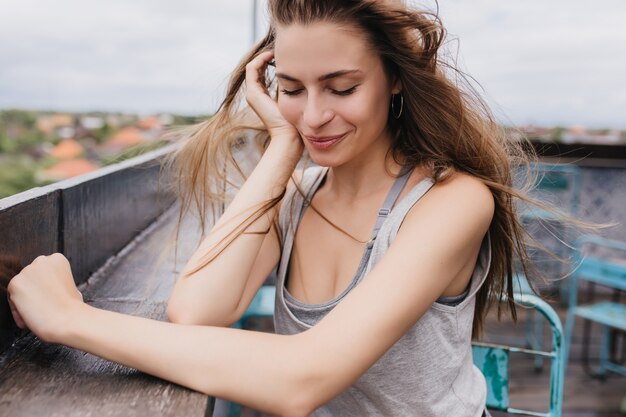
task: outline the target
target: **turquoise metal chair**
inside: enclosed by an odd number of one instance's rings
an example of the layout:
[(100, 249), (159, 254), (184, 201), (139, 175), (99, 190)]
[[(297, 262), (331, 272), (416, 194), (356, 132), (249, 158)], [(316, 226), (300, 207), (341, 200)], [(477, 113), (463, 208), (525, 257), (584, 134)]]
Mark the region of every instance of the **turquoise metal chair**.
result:
[[(493, 344), (474, 342), (472, 347), (474, 364), (482, 371), (487, 382), (487, 407), (492, 410), (503, 411), (512, 414), (547, 417), (560, 417), (562, 413), (564, 365), (565, 361), (562, 342), (563, 334), (561, 322), (555, 311), (545, 302), (533, 294), (516, 294), (515, 299), (517, 304), (527, 308), (531, 308), (545, 318), (549, 323), (552, 333), (552, 346), (550, 351), (537, 350)], [(509, 394), (509, 353), (522, 353), (551, 359), (550, 386), (550, 400), (547, 412), (540, 412), (510, 407)]]
[[(565, 277), (569, 274), (567, 262), (560, 261), (573, 259), (572, 247), (567, 244), (574, 240), (558, 215), (551, 211), (536, 207), (523, 204), (518, 207), (521, 220), (530, 233), (558, 258), (553, 257), (540, 251), (531, 255), (537, 269), (548, 281)], [(528, 166), (528, 171), (521, 173), (522, 177), (532, 176), (534, 181), (534, 187), (531, 191), (531, 196), (571, 216), (576, 217), (579, 209), (581, 186), (581, 170), (577, 166), (568, 164), (535, 163)], [(527, 346), (535, 350), (542, 350), (545, 342), (544, 337), (543, 320), (536, 315), (534, 311), (530, 311), (525, 321)], [(514, 278), (514, 293), (533, 294), (526, 276), (521, 272), (517, 272)], [(569, 280), (561, 279), (556, 289), (561, 296), (561, 300), (567, 300)], [(534, 362), (535, 369), (540, 372), (543, 367), (543, 360), (542, 356), (535, 356)], [(539, 283), (539, 291), (553, 288), (554, 284), (543, 285)]]
[[(529, 171), (523, 175), (532, 175), (534, 179), (534, 187), (530, 193), (532, 197), (553, 207), (572, 217), (577, 217), (579, 208), (582, 177), (581, 170), (577, 166), (566, 164), (535, 163), (529, 166)], [(521, 204), (518, 208), (522, 223), (528, 228), (529, 232), (557, 256), (562, 259), (573, 259), (573, 254), (572, 248), (568, 243), (574, 240), (569, 231), (570, 229), (564, 226), (557, 213), (540, 208)], [(534, 258), (537, 267), (548, 279), (561, 278), (569, 274), (568, 265), (545, 254), (537, 253)], [(518, 276), (518, 290), (523, 293), (532, 293), (525, 276), (521, 272)], [(567, 280), (559, 280), (565, 287), (561, 286), (560, 290), (562, 298), (566, 299), (568, 295)]]
[[(626, 367), (611, 360), (609, 352), (612, 341), (612, 335), (614, 330), (626, 332), (626, 304), (613, 301), (601, 301), (586, 305), (578, 305), (578, 289), (581, 281), (592, 282), (619, 291), (626, 291), (626, 242), (611, 240), (595, 236), (585, 235), (576, 240), (576, 247), (578, 251), (578, 265), (573, 275), (570, 290), (569, 307), (567, 316), (565, 333), (566, 361), (569, 355), (575, 319), (581, 318), (601, 326), (602, 330), (602, 335), (599, 359), (599, 365), (595, 371), (596, 376), (604, 376), (609, 371), (626, 376)], [(596, 249), (596, 253), (589, 255), (585, 255), (585, 250)], [(618, 253), (622, 256), (616, 258), (609, 255)]]

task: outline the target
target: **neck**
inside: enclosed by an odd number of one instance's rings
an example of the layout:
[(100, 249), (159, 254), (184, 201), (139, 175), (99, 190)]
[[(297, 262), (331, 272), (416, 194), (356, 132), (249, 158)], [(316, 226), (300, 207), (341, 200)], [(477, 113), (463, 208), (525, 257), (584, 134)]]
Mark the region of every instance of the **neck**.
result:
[(377, 141), (361, 155), (357, 155), (346, 163), (330, 169), (327, 179), (328, 190), (339, 198), (352, 200), (366, 197), (388, 190), (390, 182), (392, 182), (401, 170), (401, 165), (395, 162), (389, 152), (391, 140), (386, 136)]

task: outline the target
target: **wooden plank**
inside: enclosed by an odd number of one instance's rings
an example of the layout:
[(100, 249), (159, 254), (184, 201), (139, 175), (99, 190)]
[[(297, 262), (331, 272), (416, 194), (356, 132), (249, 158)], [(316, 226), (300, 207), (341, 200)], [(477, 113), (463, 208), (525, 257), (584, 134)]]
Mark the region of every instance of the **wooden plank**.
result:
[(80, 416), (91, 415), (122, 416), (181, 416), (204, 416), (207, 408), (207, 397), (139, 372), (66, 347), (41, 343), (36, 337), (29, 336), (20, 340), (14, 348), (19, 352), (13, 357), (5, 358), (0, 365), (0, 416)]
[[(0, 357), (0, 417), (97, 416), (208, 416), (212, 415), (213, 400), (204, 395), (128, 368), (73, 349), (42, 343), (30, 334), (20, 339)], [(192, 221), (185, 223), (184, 239), (179, 246), (178, 259), (174, 259), (174, 248), (164, 246), (174, 235), (176, 212), (172, 210), (140, 235), (119, 254), (108, 261), (107, 265), (80, 287), (88, 304), (101, 308), (161, 320), (165, 319), (166, 302), (174, 282), (174, 271), (181, 268), (193, 249), (198, 228)]]
[(62, 188), (61, 239), (62, 251), (71, 262), (76, 282), (81, 284), (110, 257), (116, 253), (173, 204), (175, 198), (172, 192), (159, 182), (160, 160), (172, 149), (166, 148), (144, 155), (72, 180), (59, 183)]
[(171, 146), (102, 169), (92, 173), (46, 186), (37, 188), (0, 200), (0, 352), (6, 349), (19, 333), (14, 326), (5, 297), (8, 280), (37, 256), (60, 252), (64, 253), (71, 262), (75, 280), (79, 283), (83, 282), (109, 258), (120, 250), (174, 202), (174, 195), (159, 183), (160, 160), (173, 150)]
[(7, 348), (20, 333), (15, 326), (11, 316), (6, 297), (6, 287), (10, 279), (35, 258), (42, 254), (50, 254), (58, 251), (58, 222), (60, 202), (60, 191), (50, 187), (33, 190), (0, 200), (0, 353)]

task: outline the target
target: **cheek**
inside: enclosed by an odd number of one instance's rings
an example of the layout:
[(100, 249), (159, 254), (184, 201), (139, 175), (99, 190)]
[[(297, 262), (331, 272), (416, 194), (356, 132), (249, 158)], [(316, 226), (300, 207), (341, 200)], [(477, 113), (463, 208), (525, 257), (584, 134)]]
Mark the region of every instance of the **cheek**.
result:
[(386, 123), (387, 111), (386, 98), (383, 96), (372, 96), (365, 99), (356, 97), (348, 105), (344, 106), (343, 114), (345, 119), (350, 121), (354, 125), (366, 126), (369, 128), (373, 128)]
[(370, 104), (370, 110), (373, 115), (371, 122), (374, 124), (376, 124), (378, 129), (384, 129), (387, 124), (389, 111), (390, 101), (390, 95), (386, 92), (381, 92), (376, 98), (376, 100)]
[(300, 112), (298, 104), (296, 100), (290, 98), (286, 98), (283, 96), (279, 96), (277, 103), (278, 104), (278, 108), (283, 118), (292, 125), (296, 125), (298, 120), (298, 116)]

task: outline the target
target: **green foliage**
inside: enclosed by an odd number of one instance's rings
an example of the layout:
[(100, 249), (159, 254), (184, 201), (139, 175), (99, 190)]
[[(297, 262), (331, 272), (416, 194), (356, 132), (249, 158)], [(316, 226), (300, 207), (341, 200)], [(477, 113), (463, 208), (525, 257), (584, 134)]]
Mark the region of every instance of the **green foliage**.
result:
[(37, 112), (20, 110), (0, 110), (0, 153), (7, 153), (18, 152), (31, 147), (50, 141), (44, 134), (36, 129)]
[(29, 189), (41, 185), (37, 180), (35, 175), (37, 170), (37, 165), (33, 159), (25, 155), (13, 156), (0, 158), (0, 199)]
[(5, 153), (11, 153), (15, 151), (18, 147), (18, 143), (15, 141), (10, 139), (0, 127), (0, 154)]
[(102, 157), (101, 162), (103, 166), (109, 165), (121, 162), (128, 159), (138, 156), (145, 153), (159, 148), (167, 144), (167, 141), (157, 141), (157, 142), (135, 146), (128, 149), (124, 150), (121, 154), (110, 157)]
[(22, 126), (28, 129), (34, 129), (36, 123), (37, 117), (37, 113), (33, 111), (18, 110), (14, 109), (8, 110), (0, 110), (0, 122), (5, 126), (11, 125)]
[(19, 143), (19, 147), (22, 149), (48, 142), (57, 138), (49, 138), (43, 133), (37, 130), (28, 130), (22, 133), (14, 139)]
[(209, 118), (211, 116), (193, 116), (177, 115), (173, 115), (173, 125), (176, 126), (189, 125), (198, 123), (203, 121)]
[[(50, 182), (42, 182), (37, 180), (37, 172), (53, 164), (54, 160), (46, 157), (36, 161), (25, 153), (29, 152), (36, 156), (41, 144), (46, 143), (57, 144), (61, 139), (53, 135), (48, 137), (36, 127), (38, 116), (51, 113), (11, 109), (9, 110), (0, 110), (0, 199)], [(125, 150), (119, 155), (112, 157), (102, 157), (103, 164), (107, 165), (123, 161), (168, 144), (165, 140), (152, 143), (141, 145)], [(116, 129), (105, 123), (104, 127), (91, 132), (97, 143), (103, 143), (115, 133)], [(195, 116), (173, 115), (173, 123), (178, 126), (194, 124), (207, 119), (209, 116)], [(110, 113), (92, 112), (84, 114), (106, 118)], [(127, 119), (125, 123), (130, 123)]]
[(558, 126), (554, 128), (553, 128), (550, 136), (550, 140), (553, 142), (560, 142), (563, 134), (566, 129), (564, 127)]
[(112, 134), (112, 130), (106, 122), (101, 128), (96, 130), (92, 132), (93, 137), (95, 138), (97, 143), (100, 144), (104, 143)]

